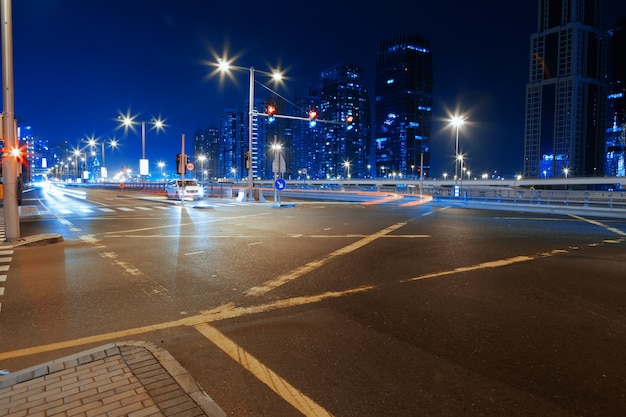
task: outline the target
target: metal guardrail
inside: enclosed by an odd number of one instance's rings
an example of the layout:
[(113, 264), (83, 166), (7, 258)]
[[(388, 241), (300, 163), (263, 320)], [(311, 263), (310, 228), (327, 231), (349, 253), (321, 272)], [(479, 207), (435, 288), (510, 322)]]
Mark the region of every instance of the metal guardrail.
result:
[(626, 218), (626, 191), (596, 191), (574, 190), (542, 190), (515, 188), (503, 188), (483, 187), (459, 189), (444, 187), (433, 187), (432, 192), (434, 204), (451, 204), (457, 206), (480, 207), (518, 211), (539, 212), (548, 212), (570, 214), (592, 214), (615, 217)]

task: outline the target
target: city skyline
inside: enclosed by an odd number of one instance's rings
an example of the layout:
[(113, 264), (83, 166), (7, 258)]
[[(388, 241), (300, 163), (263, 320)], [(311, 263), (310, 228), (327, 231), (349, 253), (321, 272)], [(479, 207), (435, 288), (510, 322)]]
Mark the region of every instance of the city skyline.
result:
[[(248, 85), (247, 74), (238, 74), (233, 81), (211, 77), (207, 63), (226, 53), (235, 58), (235, 65), (266, 70), (281, 63), (288, 78), (284, 92), (291, 96), (317, 84), (321, 70), (340, 63), (362, 66), (372, 101), (374, 69), (379, 41), (400, 31), (423, 36), (431, 41), (434, 59), (432, 176), (454, 169), (454, 131), (443, 119), (458, 108), (469, 120), (459, 135), (470, 165), (480, 171), (521, 171), (525, 88), (528, 78), (529, 37), (537, 30), (537, 4), (503, 5), (497, 2), (454, 8), (455, 2), (404, 5), (392, 2), (366, 11), (347, 4), (319, 5), (318, 10), (287, 3), (269, 6), (244, 3), (235, 11), (198, 1), (153, 1), (148, 8), (141, 2), (94, 1), (87, 4), (69, 0), (49, 1), (24, 0), (13, 4), (14, 57), (16, 117), (21, 124), (31, 125), (33, 136), (55, 142), (67, 140), (71, 147), (90, 137), (120, 139), (120, 149), (106, 151), (107, 166), (124, 163), (137, 170), (141, 149), (140, 131), (124, 133), (116, 119), (118, 115), (139, 114), (138, 120), (164, 117), (166, 126), (162, 133), (147, 129), (146, 152), (152, 173), (157, 173), (156, 162), (162, 159), (171, 169), (180, 145), (180, 136), (185, 133), (188, 153), (196, 130), (217, 126), (224, 108), (245, 107)], [(605, 0), (602, 30), (613, 26), (619, 17), (626, 15), (626, 4)]]

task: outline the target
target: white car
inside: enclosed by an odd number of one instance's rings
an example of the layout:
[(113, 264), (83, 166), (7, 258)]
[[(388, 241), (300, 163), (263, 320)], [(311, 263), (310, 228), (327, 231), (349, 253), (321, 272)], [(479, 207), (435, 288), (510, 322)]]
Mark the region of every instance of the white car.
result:
[(185, 179), (184, 182), (180, 179), (168, 181), (165, 187), (166, 196), (170, 199), (200, 200), (204, 198), (204, 188), (198, 184), (196, 180), (192, 179)]

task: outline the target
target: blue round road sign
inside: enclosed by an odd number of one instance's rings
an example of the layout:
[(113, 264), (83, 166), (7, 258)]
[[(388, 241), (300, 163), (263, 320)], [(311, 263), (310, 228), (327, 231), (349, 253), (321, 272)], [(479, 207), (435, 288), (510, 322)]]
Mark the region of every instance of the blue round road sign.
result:
[(279, 178), (275, 181), (274, 185), (277, 190), (282, 190), (286, 188), (286, 183), (284, 179), (280, 178)]

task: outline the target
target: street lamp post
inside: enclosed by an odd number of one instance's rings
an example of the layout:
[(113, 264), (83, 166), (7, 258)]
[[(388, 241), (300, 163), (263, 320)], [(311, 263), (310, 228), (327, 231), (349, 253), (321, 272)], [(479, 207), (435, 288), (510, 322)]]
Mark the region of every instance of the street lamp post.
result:
[(459, 128), (464, 125), (465, 121), (463, 116), (456, 115), (451, 118), (450, 122), (452, 126), (456, 128), (455, 154), (455, 179), (459, 178), (458, 177), (458, 162), (463, 160), (459, 158)]
[(349, 182), (350, 179), (350, 162), (348, 161), (344, 161), (344, 166), (346, 169), (346, 177)]
[(127, 115), (119, 115), (118, 118), (126, 129), (130, 128), (134, 130), (134, 124), (140, 123), (141, 129), (141, 137), (142, 157), (140, 163), (140, 175), (144, 177), (149, 174), (149, 166), (146, 160), (146, 123), (152, 124), (157, 131), (164, 130), (165, 124), (163, 119), (159, 118), (152, 118), (148, 121), (139, 121), (135, 120), (136, 116)]
[(204, 155), (200, 155), (196, 158), (201, 162), (201, 173), (202, 173), (201, 177), (201, 181), (203, 181), (205, 180), (204, 175), (204, 163), (206, 159), (206, 156)]
[(160, 171), (161, 179), (163, 179), (163, 169), (165, 165), (166, 164), (162, 161), (159, 161), (157, 164), (158, 168), (159, 166)]
[(218, 71), (225, 72), (231, 69), (241, 70), (245, 70), (249, 71), (249, 89), (248, 122), (248, 176), (248, 196), (247, 201), (254, 201), (253, 190), (253, 169), (256, 152), (253, 151), (253, 118), (255, 115), (254, 107), (255, 85), (255, 76), (256, 72), (271, 76), (276, 81), (280, 81), (282, 78), (282, 73), (275, 71), (272, 74), (264, 71), (258, 71), (251, 67), (248, 68), (231, 65), (227, 60), (221, 58), (216, 65), (218, 67)]

